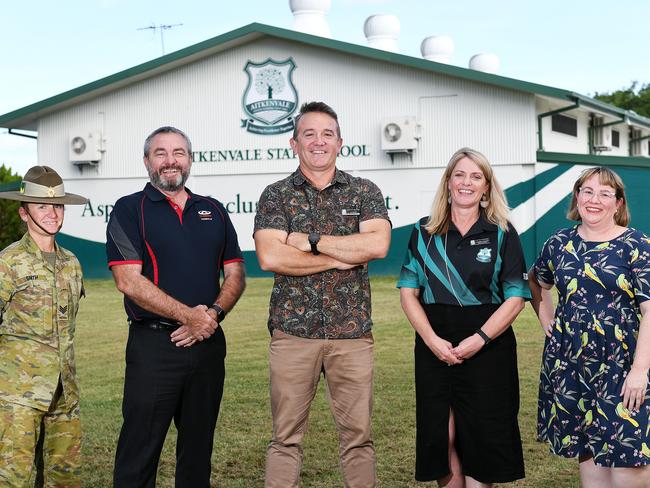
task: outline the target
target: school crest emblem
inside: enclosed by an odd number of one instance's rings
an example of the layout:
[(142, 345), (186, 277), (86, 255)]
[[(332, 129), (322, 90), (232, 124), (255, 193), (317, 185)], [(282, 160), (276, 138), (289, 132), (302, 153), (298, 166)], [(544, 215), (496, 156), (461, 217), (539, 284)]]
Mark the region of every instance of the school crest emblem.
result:
[(482, 248), (482, 250), (481, 248), (477, 254), (476, 259), (476, 260), (483, 263), (489, 263), (491, 260), (491, 248)]
[(248, 119), (242, 119), (242, 128), (246, 128), (248, 132), (264, 135), (273, 135), (288, 132), (294, 130), (294, 121), (292, 115), (296, 110), (298, 102), (298, 95), (292, 80), (292, 74), (295, 68), (295, 64), (292, 58), (280, 62), (269, 58), (261, 63), (247, 62), (244, 69), (248, 77), (248, 83), (242, 98), (242, 108)]

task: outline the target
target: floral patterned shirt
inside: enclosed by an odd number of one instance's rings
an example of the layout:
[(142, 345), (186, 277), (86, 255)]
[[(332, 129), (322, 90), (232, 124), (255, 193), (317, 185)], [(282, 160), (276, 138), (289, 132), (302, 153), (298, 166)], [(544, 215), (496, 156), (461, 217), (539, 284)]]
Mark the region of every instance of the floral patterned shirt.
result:
[[(362, 265), (349, 270), (330, 270), (306, 276), (289, 276), (276, 273), (270, 301), (268, 326), (271, 333), (275, 328), (294, 336), (322, 339), (339, 339), (358, 338), (370, 332), (372, 326), (370, 288), (367, 265)], [(358, 233), (361, 222), (373, 219), (389, 219), (384, 199), (379, 188), (369, 180), (356, 177), (337, 169), (331, 184), (320, 191), (313, 187), (298, 168), (292, 175), (267, 187), (260, 197), (258, 211), (255, 218), (255, 231), (262, 229), (278, 229), (288, 233), (295, 232), (307, 233), (317, 232), (323, 235), (343, 236)]]

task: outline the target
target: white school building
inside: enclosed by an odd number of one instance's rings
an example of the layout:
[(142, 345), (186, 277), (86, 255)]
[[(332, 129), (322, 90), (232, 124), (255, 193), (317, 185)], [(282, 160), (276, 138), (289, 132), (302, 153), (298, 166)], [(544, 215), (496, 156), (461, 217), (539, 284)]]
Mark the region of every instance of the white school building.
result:
[[(512, 209), (512, 221), (521, 235), (528, 264), (551, 231), (566, 224), (565, 215), (572, 184), (586, 165), (607, 165), (619, 172), (627, 185), (634, 227), (650, 232), (650, 212), (642, 199), (650, 183), (650, 120), (574, 92), (492, 74), (496, 60), (487, 56), (475, 59), (472, 70), (445, 63), (443, 38), (434, 38), (422, 44), (427, 59), (392, 53), (389, 45), (361, 46), (307, 33), (254, 23), (0, 116), (0, 125), (16, 133), (36, 131), (38, 163), (50, 165), (62, 175), (67, 190), (91, 197), (87, 206), (69, 206), (60, 242), (79, 256), (87, 277), (108, 276), (104, 251), (106, 222), (113, 204), (120, 196), (140, 190), (149, 179), (141, 158), (144, 138), (158, 126), (171, 125), (186, 131), (193, 143), (193, 165), (187, 186), (196, 193), (214, 196), (225, 205), (237, 230), (249, 275), (261, 274), (254, 252), (252, 233), (257, 200), (265, 186), (292, 173), (299, 163), (288, 147), (296, 113), (303, 102), (322, 100), (338, 111), (343, 143), (337, 167), (375, 182), (383, 192), (393, 226), (393, 240), (388, 258), (370, 265), (373, 272), (398, 274), (412, 224), (428, 212), (440, 177), (452, 153), (465, 145), (483, 152), (492, 163)], [(379, 17), (366, 23), (368, 30), (383, 19)]]

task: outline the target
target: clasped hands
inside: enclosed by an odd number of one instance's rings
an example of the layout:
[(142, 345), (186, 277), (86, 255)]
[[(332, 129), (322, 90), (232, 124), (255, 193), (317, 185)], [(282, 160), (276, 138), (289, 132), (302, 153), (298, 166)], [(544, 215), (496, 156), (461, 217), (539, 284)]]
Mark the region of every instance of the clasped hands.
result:
[(477, 334), (473, 334), (466, 338), (455, 347), (448, 341), (436, 336), (428, 346), (438, 359), (446, 363), (450, 366), (460, 364), (465, 360), (470, 358), (476, 354), (483, 346), (486, 342)]
[(171, 340), (175, 343), (177, 347), (187, 347), (191, 346), (197, 342), (209, 338), (216, 330), (218, 326), (216, 312), (205, 305), (199, 305), (187, 309), (185, 316), (181, 322), (182, 325), (171, 334)]

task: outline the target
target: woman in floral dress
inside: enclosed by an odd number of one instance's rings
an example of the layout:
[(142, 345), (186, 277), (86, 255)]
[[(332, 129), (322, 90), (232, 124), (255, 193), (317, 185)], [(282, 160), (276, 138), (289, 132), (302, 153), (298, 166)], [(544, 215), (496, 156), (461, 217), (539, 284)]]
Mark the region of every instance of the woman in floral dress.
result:
[[(650, 442), (650, 400), (646, 394), (650, 360), (650, 239), (641, 232), (628, 227), (629, 215), (623, 184), (619, 176), (609, 169), (601, 167), (585, 170), (575, 184), (568, 219), (579, 221), (576, 226), (558, 231), (547, 240), (529, 276), (534, 307), (546, 336), (541, 372), (538, 411), (538, 439), (549, 443), (552, 453), (566, 457), (578, 457), (581, 481), (583, 487), (650, 486)], [(551, 286), (557, 287), (558, 303), (554, 313), (550, 291)]]

